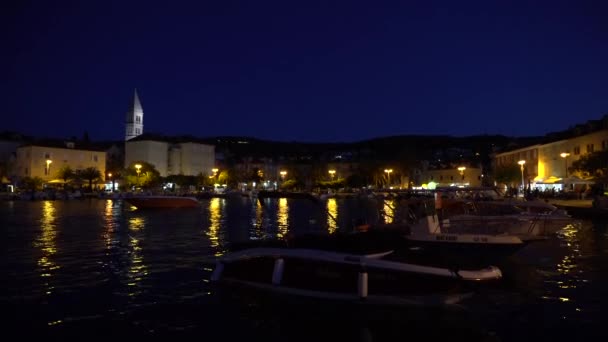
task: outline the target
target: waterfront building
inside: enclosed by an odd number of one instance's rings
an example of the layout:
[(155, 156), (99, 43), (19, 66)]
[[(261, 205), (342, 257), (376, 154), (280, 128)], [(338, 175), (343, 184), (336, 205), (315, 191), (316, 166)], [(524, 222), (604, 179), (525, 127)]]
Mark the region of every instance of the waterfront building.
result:
[(129, 167), (132, 163), (141, 161), (152, 164), (160, 174), (160, 176), (165, 177), (171, 175), (178, 175), (195, 176), (200, 174), (207, 175), (213, 175), (212, 171), (215, 167), (215, 147), (211, 145), (200, 143), (194, 138), (186, 137), (167, 137), (148, 135), (142, 135), (125, 142), (125, 168)]
[(50, 141), (29, 143), (17, 148), (15, 166), (12, 171), (15, 178), (20, 179), (26, 177), (38, 177), (42, 179), (47, 183), (61, 183), (62, 181), (58, 175), (58, 171), (64, 167), (69, 167), (73, 170), (83, 170), (89, 168), (95, 168), (100, 171), (101, 175), (105, 175), (106, 169), (106, 151), (94, 149), (90, 147), (79, 147), (76, 142), (68, 141)]
[(420, 181), (423, 185), (434, 184), (435, 187), (478, 187), (482, 185), (482, 169), (462, 166), (454, 167), (440, 169), (429, 169), (422, 172), (420, 177)]
[(577, 184), (586, 184), (590, 182), (585, 179), (591, 175), (573, 175), (570, 170), (572, 163), (591, 153), (608, 149), (608, 116), (604, 116), (603, 120), (591, 121), (584, 125), (580, 125), (566, 132), (548, 135), (547, 142), (496, 154), (494, 160), (497, 167), (512, 165), (519, 165), (522, 170), (522, 177), (526, 187), (543, 189), (552, 188), (557, 190), (568, 189), (573, 190)]

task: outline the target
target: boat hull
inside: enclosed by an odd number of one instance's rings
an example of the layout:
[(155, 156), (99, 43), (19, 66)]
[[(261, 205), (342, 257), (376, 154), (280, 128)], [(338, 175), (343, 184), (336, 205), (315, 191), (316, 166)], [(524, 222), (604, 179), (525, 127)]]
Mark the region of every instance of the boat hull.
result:
[(291, 296), (343, 302), (383, 305), (438, 307), (455, 304), (470, 296), (478, 284), (500, 279), (502, 275), (497, 268), (489, 268), (460, 273), (447, 269), (374, 258), (358, 255), (351, 255), (318, 250), (269, 248), (245, 250), (234, 253), (218, 262), (211, 279), (215, 284), (241, 287)]

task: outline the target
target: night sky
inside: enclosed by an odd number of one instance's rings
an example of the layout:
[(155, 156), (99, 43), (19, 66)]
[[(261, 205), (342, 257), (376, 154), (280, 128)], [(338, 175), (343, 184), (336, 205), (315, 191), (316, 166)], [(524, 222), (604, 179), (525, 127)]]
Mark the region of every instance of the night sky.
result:
[(608, 1), (315, 1), (106, 1), (18, 1), (0, 8), (2, 122), (0, 130), (11, 130), (35, 136), (80, 137), (86, 130), (93, 141), (124, 138), (124, 117), (136, 87), (144, 109), (144, 131), (172, 135), (219, 136), (245, 136), (282, 141), (325, 142), (351, 142), (382, 136), (416, 134), (444, 134), (457, 136), (496, 134), (515, 136), (543, 135), (608, 114)]

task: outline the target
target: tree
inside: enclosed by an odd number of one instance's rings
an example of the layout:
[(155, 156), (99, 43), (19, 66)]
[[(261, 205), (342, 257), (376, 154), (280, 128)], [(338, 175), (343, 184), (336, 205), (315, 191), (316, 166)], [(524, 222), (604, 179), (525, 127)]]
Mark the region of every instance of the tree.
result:
[(519, 165), (503, 165), (497, 167), (494, 173), (494, 178), (496, 182), (506, 184), (516, 184), (521, 182), (521, 171)]
[(347, 186), (351, 188), (357, 188), (364, 187), (367, 185), (363, 176), (363, 175), (362, 175), (358, 173), (351, 175), (347, 177), (346, 182)]
[[(130, 164), (123, 172), (123, 178), (126, 182), (128, 186), (135, 186), (145, 188), (153, 187), (159, 185), (162, 179), (159, 172), (154, 165), (143, 161), (135, 161)], [(136, 165), (140, 165), (139, 174), (135, 165)]]
[(57, 172), (57, 177), (63, 180), (64, 184), (64, 189), (67, 185), (68, 181), (74, 179), (76, 175), (74, 171), (67, 165), (63, 165)]
[(27, 190), (31, 190), (36, 191), (42, 189), (42, 185), (44, 184), (44, 180), (42, 178), (38, 177), (23, 177), (20, 182), (20, 186)]
[(570, 169), (573, 174), (578, 174), (583, 176), (591, 176), (595, 177), (597, 183), (608, 183), (608, 150), (604, 150), (595, 152), (583, 156), (578, 160), (573, 162)]
[(92, 186), (94, 181), (99, 180), (102, 178), (101, 171), (94, 167), (88, 167), (88, 168), (81, 170), (77, 170), (76, 172), (79, 176), (80, 177), (85, 180), (88, 181), (89, 187), (88, 185), (89, 191), (92, 191)]

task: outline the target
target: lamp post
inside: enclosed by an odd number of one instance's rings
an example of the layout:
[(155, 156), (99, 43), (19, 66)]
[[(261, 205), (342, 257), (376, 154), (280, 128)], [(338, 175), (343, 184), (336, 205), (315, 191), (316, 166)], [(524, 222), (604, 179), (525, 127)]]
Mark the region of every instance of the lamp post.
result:
[(525, 188), (524, 175), (524, 166), (526, 162), (525, 160), (521, 160), (517, 162), (520, 166), (522, 181), (522, 192)]
[(387, 173), (387, 184), (390, 188), (390, 174), (394, 171), (391, 169), (385, 169), (384, 172)]
[(567, 159), (570, 154), (571, 153), (565, 152), (564, 152), (559, 155), (563, 158), (564, 158), (565, 162), (565, 177), (563, 178), (567, 178), (568, 176), (568, 164)]
[(464, 182), (464, 178), (465, 180), (464, 173), (465, 169), (466, 171), (466, 167), (462, 166), (461, 166), (457, 168), (462, 178), (463, 184)]
[(332, 169), (333, 170), (329, 170), (328, 172), (330, 175), (331, 176), (331, 180), (333, 181), (335, 173), (336, 173), (336, 171)]
[(48, 176), (50, 173), (50, 166), (52, 162), (52, 160), (48, 159), (46, 159), (46, 163), (45, 174), (46, 175)]
[(285, 177), (287, 173), (287, 171), (282, 170), (284, 171), (280, 171), (281, 178), (284, 183), (284, 181)]
[(110, 179), (111, 183), (111, 189), (113, 193), (114, 191), (114, 180), (112, 178), (112, 173), (108, 173), (108, 178)]
[(140, 174), (142, 166), (141, 164), (137, 164), (133, 165), (135, 166), (138, 178), (140, 175)]

